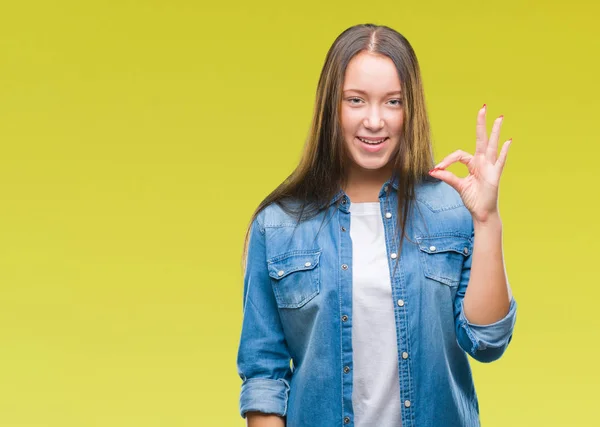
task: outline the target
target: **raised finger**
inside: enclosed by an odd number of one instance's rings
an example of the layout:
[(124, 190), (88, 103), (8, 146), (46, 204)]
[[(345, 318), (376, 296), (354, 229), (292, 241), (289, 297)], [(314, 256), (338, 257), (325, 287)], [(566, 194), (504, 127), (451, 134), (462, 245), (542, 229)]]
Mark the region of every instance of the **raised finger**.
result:
[(512, 138), (511, 138), (503, 144), (502, 148), (497, 160), (496, 165), (500, 167), (500, 170), (503, 170), (506, 160), (509, 148), (512, 143)]
[(493, 164), (495, 164), (497, 157), (498, 143), (500, 132), (501, 127), (503, 122), (503, 115), (494, 121), (492, 131), (488, 142), (488, 146), (486, 152), (486, 159), (490, 161)]
[(482, 108), (478, 111), (476, 130), (476, 147), (475, 154), (479, 153), (484, 154), (486, 150), (487, 146), (487, 142), (486, 117), (486, 104), (484, 104)]

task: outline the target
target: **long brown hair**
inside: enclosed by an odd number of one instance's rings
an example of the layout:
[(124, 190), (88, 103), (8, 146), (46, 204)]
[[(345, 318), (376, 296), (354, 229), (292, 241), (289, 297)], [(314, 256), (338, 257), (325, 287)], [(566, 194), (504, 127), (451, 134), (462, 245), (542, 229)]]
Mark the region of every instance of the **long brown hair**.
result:
[(404, 124), (397, 154), (394, 159), (394, 173), (398, 178), (398, 222), (396, 230), (402, 230), (402, 237), (405, 237), (405, 226), (414, 198), (415, 184), (421, 180), (430, 178), (428, 172), (434, 165), (433, 153), (430, 138), (430, 127), (425, 104), (424, 91), (418, 60), (412, 47), (405, 37), (389, 27), (372, 24), (360, 24), (347, 29), (338, 36), (328, 51), (318, 83), (312, 122), (299, 164), (287, 178), (260, 203), (252, 216), (245, 236), (242, 263), (244, 270), (246, 265), (249, 235), (252, 223), (260, 212), (272, 203), (276, 203), (286, 212), (296, 217), (298, 221), (313, 217), (327, 208), (333, 198), (346, 183), (347, 164), (340, 115), (344, 77), (349, 62), (356, 55), (364, 51), (389, 57), (395, 65), (401, 82), (404, 111)]

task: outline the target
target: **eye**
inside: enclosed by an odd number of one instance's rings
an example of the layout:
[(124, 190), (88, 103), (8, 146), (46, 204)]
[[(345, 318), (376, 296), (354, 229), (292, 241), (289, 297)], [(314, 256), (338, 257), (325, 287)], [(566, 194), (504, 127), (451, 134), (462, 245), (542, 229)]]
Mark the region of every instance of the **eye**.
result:
[(356, 97), (352, 97), (347, 99), (349, 102), (350, 100), (351, 105), (353, 103), (352, 101), (354, 100), (361, 101), (361, 99)]
[(396, 101), (397, 103), (393, 105), (399, 106), (402, 105), (402, 100), (400, 99), (392, 99), (394, 100), (390, 100), (390, 102)]

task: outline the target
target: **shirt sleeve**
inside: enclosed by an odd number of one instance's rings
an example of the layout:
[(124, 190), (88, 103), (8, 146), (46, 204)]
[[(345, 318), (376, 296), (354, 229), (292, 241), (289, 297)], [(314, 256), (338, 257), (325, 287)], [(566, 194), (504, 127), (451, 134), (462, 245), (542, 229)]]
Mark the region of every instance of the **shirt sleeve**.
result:
[(244, 274), (243, 309), (243, 320), (237, 358), (238, 373), (242, 381), (239, 406), (240, 414), (244, 419), (248, 410), (282, 416), (286, 416), (290, 381), (291, 377), (290, 357), (287, 347), (267, 268), (265, 244), (265, 232), (257, 216), (251, 225), (248, 247), (247, 262)]
[[(503, 354), (511, 341), (516, 320), (516, 316), (517, 304), (513, 296), (511, 299), (508, 313), (501, 319), (491, 324), (484, 325), (480, 325), (469, 322), (464, 313), (464, 298), (469, 280), (472, 260), (472, 251), (464, 263), (459, 286), (454, 302), (455, 329), (458, 343), (462, 349), (478, 361), (488, 363), (499, 359)], [(474, 239), (474, 233), (472, 230), (472, 236)]]

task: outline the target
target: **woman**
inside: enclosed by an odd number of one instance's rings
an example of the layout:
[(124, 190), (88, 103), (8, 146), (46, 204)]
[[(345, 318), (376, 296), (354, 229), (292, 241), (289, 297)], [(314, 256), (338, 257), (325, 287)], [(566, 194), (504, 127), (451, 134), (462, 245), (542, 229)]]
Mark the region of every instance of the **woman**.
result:
[[(330, 427), (334, 426), (423, 427), (479, 426), (479, 409), (468, 358), (487, 363), (499, 359), (511, 341), (516, 317), (516, 304), (506, 279), (502, 251), (502, 226), (498, 210), (498, 185), (511, 140), (497, 153), (502, 116), (495, 121), (489, 140), (486, 133), (485, 106), (478, 112), (475, 154), (455, 151), (434, 167), (423, 88), (417, 59), (410, 43), (401, 35), (388, 27), (369, 24), (348, 28), (335, 41), (327, 56), (318, 85), (313, 123), (300, 164), (292, 174), (260, 204), (252, 218), (244, 250), (244, 315), (238, 355), (238, 372), (243, 381), (240, 396), (240, 411), (250, 427), (283, 426)], [(445, 169), (456, 161), (466, 165), (470, 175), (461, 179)]]

